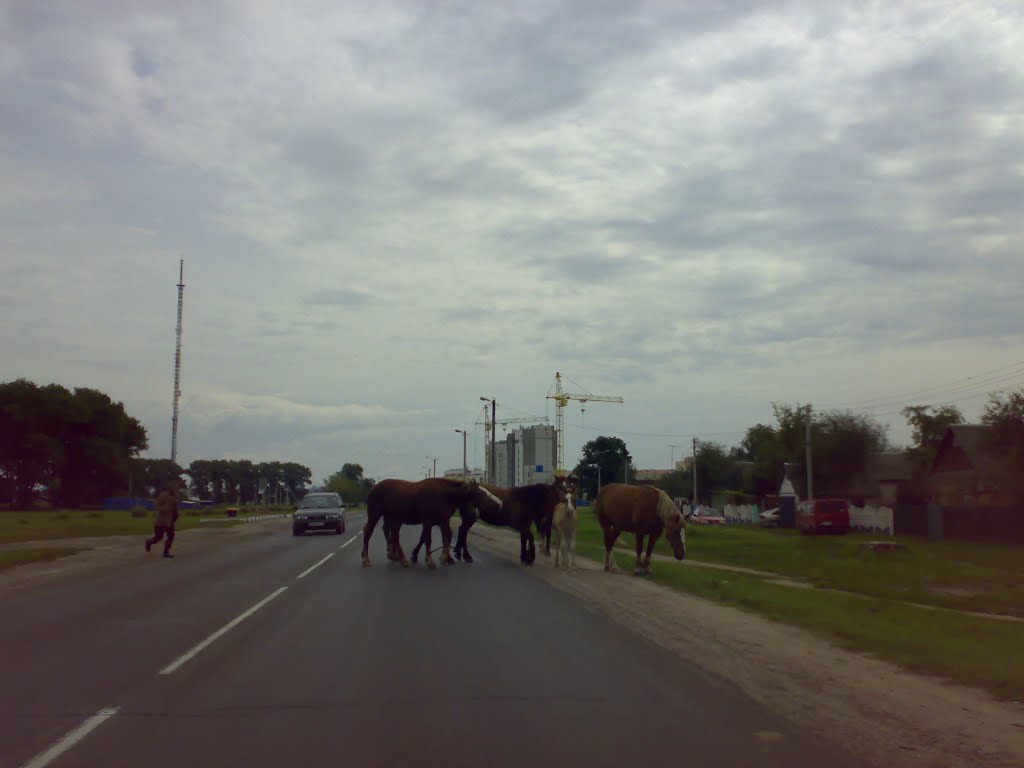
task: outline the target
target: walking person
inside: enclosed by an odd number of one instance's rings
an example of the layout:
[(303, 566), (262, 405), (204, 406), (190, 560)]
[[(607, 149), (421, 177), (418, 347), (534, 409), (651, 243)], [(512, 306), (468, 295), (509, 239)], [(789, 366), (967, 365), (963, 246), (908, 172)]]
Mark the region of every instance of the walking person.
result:
[(147, 552), (151, 551), (152, 545), (164, 539), (163, 558), (169, 558), (175, 557), (170, 551), (175, 535), (174, 526), (179, 516), (178, 505), (178, 490), (177, 483), (172, 481), (156, 500), (157, 514), (154, 529), (154, 536), (146, 540), (145, 547)]

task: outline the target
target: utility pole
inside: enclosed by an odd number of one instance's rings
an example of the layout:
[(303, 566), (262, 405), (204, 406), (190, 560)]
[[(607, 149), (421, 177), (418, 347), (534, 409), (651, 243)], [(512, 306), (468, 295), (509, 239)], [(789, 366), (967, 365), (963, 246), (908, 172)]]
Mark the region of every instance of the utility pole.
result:
[(669, 445), (670, 449), (672, 449), (671, 459), (670, 470), (674, 471), (675, 467), (674, 452), (678, 446), (674, 445)]
[(805, 427), (806, 462), (807, 466), (807, 501), (813, 501), (813, 486), (812, 455), (811, 432), (812, 422), (811, 415), (809, 412)]
[(432, 477), (436, 477), (436, 466), (437, 458), (428, 456), (424, 456), (429, 460), (432, 460), (433, 464), (433, 470), (431, 476)]
[(464, 429), (455, 429), (455, 433), (461, 433), (463, 437), (463, 480), (467, 480), (468, 476), (467, 451), (467, 431)]
[(697, 448), (698, 442), (697, 438), (693, 438), (692, 443), (692, 467), (693, 493), (694, 497), (693, 502), (695, 506), (699, 506), (697, 467)]
[(184, 289), (183, 276), (183, 258), (179, 265), (179, 277), (177, 307), (176, 343), (174, 370), (174, 384), (172, 418), (172, 430), (171, 461), (176, 463), (177, 447), (177, 435), (179, 412), (181, 362), (182, 338), (183, 294)]

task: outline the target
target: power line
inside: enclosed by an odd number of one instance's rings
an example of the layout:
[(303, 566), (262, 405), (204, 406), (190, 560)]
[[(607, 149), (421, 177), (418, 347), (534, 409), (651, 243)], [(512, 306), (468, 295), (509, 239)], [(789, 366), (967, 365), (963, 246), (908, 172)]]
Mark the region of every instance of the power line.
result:
[(935, 385), (921, 389), (917, 389), (898, 394), (877, 397), (851, 403), (823, 406), (832, 410), (849, 410), (859, 408), (881, 407), (896, 401), (905, 401), (922, 397), (938, 395), (948, 391), (954, 391), (965, 388), (971, 388), (987, 383), (996, 383), (1011, 377), (1017, 376), (1024, 372), (1024, 361), (1019, 361), (1014, 363), (953, 380), (941, 385)]

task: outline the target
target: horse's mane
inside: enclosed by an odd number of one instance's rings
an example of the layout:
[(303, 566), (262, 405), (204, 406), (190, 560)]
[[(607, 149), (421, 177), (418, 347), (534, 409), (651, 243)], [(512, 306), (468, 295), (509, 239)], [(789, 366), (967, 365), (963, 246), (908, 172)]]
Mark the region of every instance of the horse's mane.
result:
[(659, 495), (657, 511), (666, 527), (671, 519), (677, 515), (681, 517), (682, 515), (675, 506), (671, 499), (665, 491), (660, 489), (656, 489)]

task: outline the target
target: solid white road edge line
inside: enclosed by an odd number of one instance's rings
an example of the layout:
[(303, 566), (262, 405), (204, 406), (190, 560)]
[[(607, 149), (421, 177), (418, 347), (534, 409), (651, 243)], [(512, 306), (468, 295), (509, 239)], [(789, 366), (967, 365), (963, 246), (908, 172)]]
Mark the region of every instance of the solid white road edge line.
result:
[(296, 579), (302, 579), (314, 570), (334, 556), (335, 552), (331, 552), (319, 561), (300, 574)]
[(361, 534), (357, 534), (349, 540), (340, 546), (338, 549), (342, 550), (350, 544), (360, 537)]
[(281, 587), (237, 617), (160, 671), (160, 675), (168, 675), (173, 673), (182, 666), (222, 636), (285, 591), (288, 587)]
[(24, 764), (23, 768), (43, 768), (80, 741), (92, 731), (108, 719), (116, 715), (119, 709), (115, 707), (101, 709), (97, 714), (90, 717), (45, 751), (41, 753), (28, 762)]

